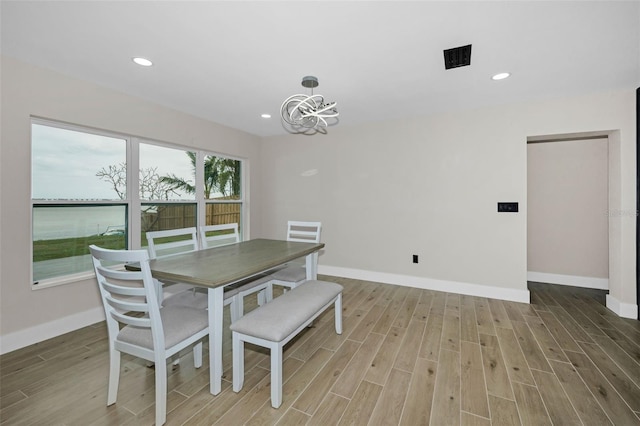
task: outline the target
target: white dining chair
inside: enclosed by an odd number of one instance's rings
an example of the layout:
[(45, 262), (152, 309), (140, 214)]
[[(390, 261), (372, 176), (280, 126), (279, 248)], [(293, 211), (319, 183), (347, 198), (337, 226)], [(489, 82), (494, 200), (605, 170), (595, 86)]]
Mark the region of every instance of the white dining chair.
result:
[[(249, 279), (230, 287), (237, 291), (236, 298), (236, 302), (232, 307), (232, 317), (231, 321), (234, 322), (242, 316), (244, 312), (244, 297), (257, 293), (258, 305), (262, 305), (271, 300), (271, 288), (269, 280), (265, 275), (254, 279)], [(201, 247), (203, 249), (222, 246), (237, 243), (241, 241), (240, 235), (237, 223), (201, 226), (199, 231)]]
[[(161, 258), (174, 255), (198, 250), (197, 229), (194, 227), (183, 228), (157, 231), (150, 231), (146, 232), (146, 237), (148, 244), (147, 248), (151, 259)], [(186, 290), (195, 288), (188, 284), (165, 281), (161, 282), (156, 280), (157, 291), (160, 303), (162, 304), (164, 298), (176, 295)], [(191, 303), (199, 303), (203, 309), (206, 308), (206, 298), (198, 297), (194, 292)], [(189, 299), (181, 295), (180, 299)], [(168, 293), (165, 297), (165, 292)]]
[(197, 229), (194, 227), (156, 231), (150, 231), (146, 233), (150, 258), (159, 258), (172, 255), (199, 250), (197, 235)]
[[(299, 242), (320, 243), (320, 238), (322, 225), (321, 222), (288, 221), (287, 228), (287, 241)], [(294, 288), (306, 281), (306, 267), (302, 264), (293, 263), (284, 268), (277, 271), (270, 275), (270, 280), (271, 294), (273, 294), (273, 285), (277, 285), (285, 287), (285, 291), (289, 288)], [(313, 261), (317, 269), (318, 256), (318, 252), (314, 252), (313, 257)]]
[(203, 249), (236, 243), (240, 242), (241, 240), (238, 227), (238, 223), (229, 223), (227, 224), (212, 225), (200, 226), (199, 231), (201, 248)]
[[(208, 315), (205, 310), (182, 306), (160, 307), (156, 293), (156, 287), (148, 265), (149, 255), (146, 250), (109, 250), (92, 245), (90, 247), (95, 273), (104, 307), (108, 332), (110, 361), (107, 406), (116, 403), (119, 383), (121, 352), (126, 353), (146, 360), (155, 364), (155, 409), (156, 425), (163, 425), (166, 421), (167, 385), (167, 360), (183, 350), (193, 347), (195, 368), (202, 366), (202, 341), (209, 333)], [(138, 263), (141, 271), (130, 271), (123, 268), (125, 263)]]
[[(198, 240), (196, 227), (174, 229), (158, 231), (150, 231), (146, 233), (149, 255), (153, 259), (177, 255), (183, 253), (197, 251), (200, 246)], [(208, 298), (206, 289), (182, 283), (156, 281), (160, 303), (164, 306), (185, 306), (206, 309), (208, 305)], [(238, 292), (236, 289), (230, 288), (224, 291), (224, 306), (230, 305), (232, 321), (236, 319), (237, 306), (234, 306)], [(169, 286), (166, 297), (162, 296), (164, 286)]]

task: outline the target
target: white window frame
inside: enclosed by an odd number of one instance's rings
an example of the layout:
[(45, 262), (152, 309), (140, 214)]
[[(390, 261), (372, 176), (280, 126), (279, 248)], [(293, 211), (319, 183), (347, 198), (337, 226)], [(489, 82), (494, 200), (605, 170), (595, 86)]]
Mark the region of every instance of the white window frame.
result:
[[(197, 216), (198, 220), (198, 227), (206, 225), (206, 208), (207, 204), (241, 204), (240, 213), (240, 237), (241, 241), (249, 237), (248, 228), (248, 212), (247, 207), (248, 205), (246, 192), (248, 188), (246, 181), (248, 164), (247, 160), (238, 157), (211, 152), (200, 151), (197, 160), (200, 164), (204, 164), (205, 157), (209, 155), (235, 160), (241, 162), (241, 191), (239, 200), (222, 200), (204, 199), (204, 168), (200, 168), (196, 170), (196, 194), (200, 193), (204, 201), (198, 208)], [(200, 170), (200, 175), (198, 178), (198, 170)]]
[[(33, 124), (59, 128), (79, 132), (121, 139), (126, 140), (127, 184), (126, 198), (121, 200), (92, 200), (88, 201), (80, 200), (36, 200), (30, 198), (29, 218), (32, 225), (34, 207), (48, 205), (54, 206), (61, 205), (71, 206), (76, 205), (125, 205), (127, 209), (127, 231), (126, 240), (128, 249), (138, 249), (142, 247), (139, 238), (132, 237), (141, 235), (141, 210), (142, 204), (156, 203), (161, 204), (196, 204), (196, 226), (203, 226), (206, 220), (206, 205), (212, 203), (241, 203), (240, 227), (245, 230), (248, 205), (246, 191), (247, 167), (248, 161), (242, 158), (182, 145), (156, 141), (115, 132), (99, 130), (84, 126), (60, 122), (37, 117), (31, 117), (30, 126), (30, 133)], [(142, 143), (189, 151), (196, 153), (196, 165), (204, 164), (204, 157), (210, 155), (241, 161), (241, 192), (239, 200), (231, 200), (217, 201), (204, 199), (204, 167), (195, 167), (195, 200), (141, 200), (139, 192), (139, 166), (140, 152), (139, 148)], [(89, 271), (44, 279), (35, 284), (33, 280), (33, 226), (31, 226), (29, 254), (30, 264), (30, 281), (32, 290), (38, 290), (60, 285), (68, 284), (93, 278), (95, 272)], [(30, 184), (33, 175), (30, 169)]]

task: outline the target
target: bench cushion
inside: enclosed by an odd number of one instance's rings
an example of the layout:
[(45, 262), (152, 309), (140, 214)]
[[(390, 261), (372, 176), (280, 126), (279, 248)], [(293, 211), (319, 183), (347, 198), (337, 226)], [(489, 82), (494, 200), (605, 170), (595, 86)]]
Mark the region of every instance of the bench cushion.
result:
[(270, 302), (250, 312), (229, 326), (232, 331), (274, 342), (281, 342), (341, 293), (343, 289), (341, 285), (330, 282), (315, 280), (310, 280), (274, 299)]

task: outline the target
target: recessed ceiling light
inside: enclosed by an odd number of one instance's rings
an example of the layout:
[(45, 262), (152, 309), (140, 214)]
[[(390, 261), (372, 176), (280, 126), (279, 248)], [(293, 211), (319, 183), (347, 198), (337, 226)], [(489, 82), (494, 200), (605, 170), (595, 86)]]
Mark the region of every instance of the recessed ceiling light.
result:
[(266, 119), (271, 118), (271, 115), (266, 113), (265, 114), (261, 114), (261, 117)]
[(133, 58), (133, 60), (136, 64), (147, 67), (152, 66), (153, 64), (151, 61), (145, 58), (140, 57), (137, 57)]
[(504, 73), (499, 73), (493, 76), (492, 77), (493, 80), (500, 80), (508, 78), (510, 75), (510, 73), (506, 72), (502, 72)]

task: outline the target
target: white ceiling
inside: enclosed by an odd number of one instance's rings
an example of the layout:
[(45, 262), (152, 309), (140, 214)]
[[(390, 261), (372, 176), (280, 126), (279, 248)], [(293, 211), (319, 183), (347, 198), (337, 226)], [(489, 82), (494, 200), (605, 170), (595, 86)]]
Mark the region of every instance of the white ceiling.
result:
[[(640, 1), (583, 1), (575, 2), (520, 1), (476, 2), (396, 1), (253, 1), (186, 1), (154, 2), (87, 1), (1, 2), (1, 42), (2, 54), (96, 83), (256, 135), (265, 136), (285, 133), (278, 116), (282, 100), (295, 93), (310, 93), (299, 84), (304, 75), (316, 75), (321, 85), (314, 91), (339, 104), (340, 126), (537, 99), (577, 95), (600, 91), (635, 88), (640, 85)], [(443, 50), (472, 43), (471, 66), (444, 71)], [(154, 67), (143, 68), (130, 61), (135, 55), (152, 59)], [(513, 73), (511, 78), (496, 83), (489, 77), (504, 70)], [(271, 113), (271, 120), (261, 119), (261, 113)]]

